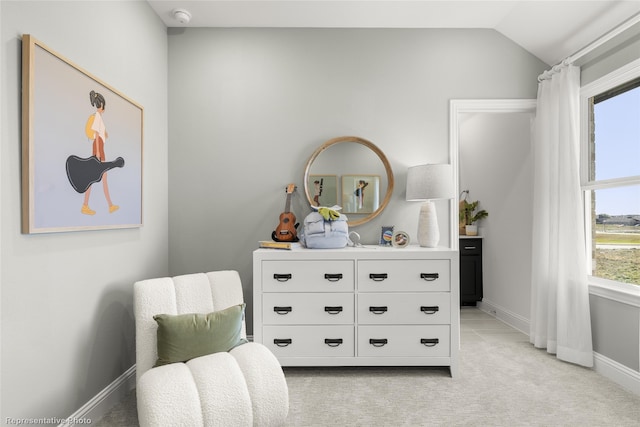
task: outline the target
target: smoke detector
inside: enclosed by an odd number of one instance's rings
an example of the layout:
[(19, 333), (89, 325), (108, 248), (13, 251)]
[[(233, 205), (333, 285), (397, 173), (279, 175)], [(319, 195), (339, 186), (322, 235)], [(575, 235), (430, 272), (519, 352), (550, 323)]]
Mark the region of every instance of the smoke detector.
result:
[(172, 12), (173, 16), (176, 20), (182, 24), (187, 24), (190, 22), (191, 18), (191, 13), (184, 9), (174, 9)]

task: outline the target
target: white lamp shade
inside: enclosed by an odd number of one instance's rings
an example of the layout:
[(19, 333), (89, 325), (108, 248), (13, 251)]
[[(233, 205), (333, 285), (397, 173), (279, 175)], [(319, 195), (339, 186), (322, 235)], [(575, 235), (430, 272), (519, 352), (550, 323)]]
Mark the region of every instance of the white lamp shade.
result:
[(407, 171), (406, 201), (420, 201), (438, 199), (449, 199), (454, 197), (453, 180), (453, 174), (451, 165), (447, 164), (427, 164), (410, 167)]

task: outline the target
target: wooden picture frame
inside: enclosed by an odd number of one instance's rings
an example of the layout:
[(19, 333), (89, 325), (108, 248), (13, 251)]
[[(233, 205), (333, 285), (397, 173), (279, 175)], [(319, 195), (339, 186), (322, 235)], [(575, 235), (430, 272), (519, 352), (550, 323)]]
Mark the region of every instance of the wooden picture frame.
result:
[(22, 36), (22, 232), (26, 234), (140, 227), (142, 222), (143, 107), (120, 92), (63, 57), (29, 35)]

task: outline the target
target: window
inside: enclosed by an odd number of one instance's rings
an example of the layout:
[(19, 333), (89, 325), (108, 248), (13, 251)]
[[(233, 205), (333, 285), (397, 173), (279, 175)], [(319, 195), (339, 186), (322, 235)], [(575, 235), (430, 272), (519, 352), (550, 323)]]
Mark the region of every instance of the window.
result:
[(640, 62), (615, 75), (607, 76), (582, 89), (583, 112), (582, 187), (584, 197), (587, 229), (588, 256), (591, 279), (595, 283), (636, 285), (640, 287)]

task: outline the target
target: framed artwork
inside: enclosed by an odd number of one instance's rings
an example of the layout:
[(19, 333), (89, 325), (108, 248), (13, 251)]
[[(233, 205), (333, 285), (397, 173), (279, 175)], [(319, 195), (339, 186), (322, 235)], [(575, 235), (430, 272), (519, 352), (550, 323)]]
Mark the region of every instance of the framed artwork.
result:
[(308, 187), (311, 191), (312, 203), (315, 206), (321, 206), (330, 207), (338, 204), (338, 200), (337, 175), (309, 175), (308, 180)]
[(22, 233), (39, 233), (140, 227), (142, 223), (142, 174), (143, 108), (131, 99), (56, 53), (29, 35), (22, 36)]
[(402, 248), (403, 248), (409, 245), (410, 241), (410, 237), (409, 237), (408, 233), (407, 233), (403, 231), (397, 231), (393, 233), (392, 243), (393, 247)]
[(344, 213), (361, 214), (368, 214), (377, 210), (380, 204), (380, 175), (344, 175), (342, 178), (342, 205)]
[(394, 226), (382, 226), (381, 229), (380, 243), (379, 244), (383, 246), (391, 246), (393, 241), (394, 230)]

